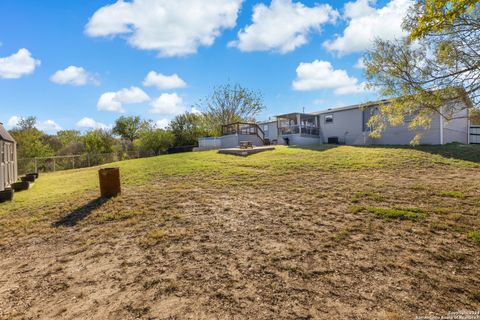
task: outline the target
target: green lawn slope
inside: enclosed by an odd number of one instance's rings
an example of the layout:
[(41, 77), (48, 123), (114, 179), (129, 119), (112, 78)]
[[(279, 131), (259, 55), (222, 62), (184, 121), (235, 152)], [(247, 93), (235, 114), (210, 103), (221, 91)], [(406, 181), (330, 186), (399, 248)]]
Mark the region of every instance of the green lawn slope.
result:
[[(440, 165), (462, 168), (474, 168), (480, 166), (480, 146), (453, 145), (446, 146), (427, 146), (414, 148), (406, 147), (365, 147), (339, 146), (291, 147), (277, 146), (276, 150), (262, 153), (247, 157), (241, 157), (219, 154), (215, 151), (176, 154), (112, 163), (101, 167), (117, 167), (121, 169), (122, 182), (123, 186), (134, 186), (147, 185), (165, 176), (188, 177), (192, 179), (206, 179), (212, 183), (225, 185), (248, 184), (254, 183), (258, 179), (266, 180), (283, 175), (292, 175), (312, 171), (353, 171), (362, 169), (375, 170), (405, 170), (433, 168)], [(60, 202), (69, 197), (75, 197), (84, 192), (98, 189), (98, 167), (42, 174), (30, 191), (16, 193), (14, 202), (0, 204), (0, 214), (6, 214), (9, 209), (32, 207), (53, 202)]]
[(215, 151), (176, 154), (107, 164), (121, 169), (122, 195), (108, 200), (99, 197), (98, 167), (42, 174), (30, 190), (15, 194), (14, 201), (0, 205), (0, 318), (11, 319), (38, 318), (45, 319), (325, 319), (411, 319), (424, 315), (444, 315), (453, 310), (479, 310), (480, 303), (480, 146), (453, 144), (445, 146), (392, 147), (317, 146), (313, 147), (277, 146), (275, 150), (244, 157), (219, 154)]

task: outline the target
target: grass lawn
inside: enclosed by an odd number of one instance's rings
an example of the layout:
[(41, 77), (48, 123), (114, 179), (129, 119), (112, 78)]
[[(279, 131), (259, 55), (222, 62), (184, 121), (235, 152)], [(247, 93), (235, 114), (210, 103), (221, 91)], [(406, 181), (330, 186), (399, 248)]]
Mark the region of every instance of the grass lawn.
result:
[(424, 315), (446, 315), (447, 311), (480, 310), (480, 146), (447, 145), (412, 148), (331, 146), (278, 148), (244, 158), (218, 154), (214, 151), (178, 154), (109, 164), (121, 168), (123, 195), (106, 201), (98, 197), (98, 167), (42, 174), (31, 190), (15, 194), (15, 202), (0, 204), (0, 319), (34, 318), (49, 319), (237, 319), (410, 319)]

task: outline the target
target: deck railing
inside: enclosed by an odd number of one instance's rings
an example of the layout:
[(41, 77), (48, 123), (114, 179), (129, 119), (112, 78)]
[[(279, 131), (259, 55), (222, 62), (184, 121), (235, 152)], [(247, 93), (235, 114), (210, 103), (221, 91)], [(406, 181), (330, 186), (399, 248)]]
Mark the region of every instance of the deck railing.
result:
[(247, 135), (257, 135), (262, 141), (265, 145), (266, 140), (264, 131), (255, 123), (248, 123), (238, 122), (236, 123), (228, 124), (222, 126), (222, 135), (238, 134)]
[(317, 136), (321, 133), (320, 132), (318, 127), (303, 126), (293, 125), (292, 126), (288, 126), (282, 127), (279, 128), (279, 133), (280, 135), (293, 134), (297, 134), (312, 135)]

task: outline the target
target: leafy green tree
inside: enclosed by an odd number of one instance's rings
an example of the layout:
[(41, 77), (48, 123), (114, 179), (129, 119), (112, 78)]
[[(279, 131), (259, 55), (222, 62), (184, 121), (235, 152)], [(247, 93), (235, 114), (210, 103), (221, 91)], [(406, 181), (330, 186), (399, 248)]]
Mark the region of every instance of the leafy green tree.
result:
[(28, 117), (20, 120), (17, 125), (14, 129), (10, 131), (11, 134), (17, 143), (17, 158), (19, 159), (39, 157), (44, 157), (54, 155), (54, 151), (46, 142), (46, 135), (35, 127), (36, 123), (36, 117)]
[(479, 2), (478, 0), (423, 0), (417, 2), (413, 7), (410, 14), (410, 19), (406, 19), (406, 28), (411, 30), (410, 35), (411, 40), (422, 38), (432, 33), (440, 33), (448, 29), (454, 24), (461, 20), (465, 14), (468, 14), (478, 8)]
[(82, 139), (81, 133), (76, 130), (62, 130), (57, 132), (56, 137), (61, 146), (56, 152), (57, 155), (77, 155), (85, 153), (85, 148)]
[(65, 146), (73, 142), (77, 142), (81, 140), (81, 135), (80, 131), (74, 130), (62, 130), (57, 132), (57, 136), (62, 146)]
[(211, 130), (208, 127), (207, 121), (206, 117), (202, 114), (192, 113), (186, 112), (186, 113), (178, 115), (170, 122), (170, 128), (175, 137), (175, 145), (180, 146), (193, 145), (197, 145), (199, 137), (208, 136), (212, 134)]
[(476, 125), (480, 125), (480, 109), (476, 108), (475, 108), (471, 110), (470, 115), (470, 119), (471, 123)]
[(33, 116), (31, 116), (24, 118), (20, 118), (17, 124), (17, 127), (21, 130), (26, 130), (35, 128), (37, 122), (37, 118)]
[(221, 134), (221, 126), (231, 123), (241, 121), (254, 121), (256, 116), (266, 108), (263, 101), (263, 96), (261, 92), (248, 89), (238, 84), (225, 84), (214, 88), (213, 93), (198, 103), (199, 108), (203, 110), (206, 117), (207, 123), (212, 132), (218, 135)]
[(139, 138), (140, 132), (141, 129), (148, 125), (146, 121), (142, 121), (140, 117), (138, 116), (133, 117), (133, 116), (128, 117), (122, 116), (115, 121), (115, 125), (112, 130), (112, 134), (118, 135), (124, 139), (130, 141), (132, 144), (134, 140)]
[[(457, 103), (461, 101), (466, 108), (472, 108), (480, 102), (480, 40), (480, 6), (470, 1), (431, 1), (425, 0), (417, 3), (411, 10), (404, 22), (404, 28), (409, 32), (410, 37), (393, 41), (376, 40), (372, 49), (368, 51), (364, 59), (368, 87), (375, 89), (383, 96), (391, 100), (384, 106), (369, 121), (373, 129), (371, 136), (379, 136), (388, 125), (398, 125), (404, 123), (407, 116), (412, 119), (409, 125), (409, 129), (429, 128), (433, 114), (439, 114), (447, 121), (454, 117)], [(421, 131), (411, 142), (415, 144), (419, 142), (422, 134)]]
[(146, 150), (150, 151), (157, 155), (164, 151), (166, 151), (169, 147), (173, 146), (175, 141), (175, 137), (173, 133), (169, 131), (151, 126), (141, 130), (140, 135), (139, 142), (141, 147)]
[(50, 147), (54, 152), (55, 154), (59, 153), (57, 152), (62, 149), (62, 145), (57, 135), (54, 135), (44, 134), (42, 139), (44, 143)]
[(116, 143), (115, 139), (109, 131), (101, 129), (91, 131), (87, 132), (82, 138), (85, 149), (88, 153), (97, 154), (110, 153), (114, 152), (114, 148)]

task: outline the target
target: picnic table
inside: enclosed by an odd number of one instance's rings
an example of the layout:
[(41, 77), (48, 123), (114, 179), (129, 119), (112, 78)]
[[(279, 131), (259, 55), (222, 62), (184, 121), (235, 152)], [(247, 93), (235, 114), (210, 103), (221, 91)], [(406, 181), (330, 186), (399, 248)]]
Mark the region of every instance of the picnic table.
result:
[(246, 149), (250, 148), (253, 149), (253, 146), (251, 141), (240, 141), (240, 149)]

